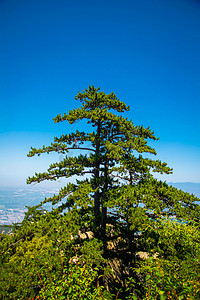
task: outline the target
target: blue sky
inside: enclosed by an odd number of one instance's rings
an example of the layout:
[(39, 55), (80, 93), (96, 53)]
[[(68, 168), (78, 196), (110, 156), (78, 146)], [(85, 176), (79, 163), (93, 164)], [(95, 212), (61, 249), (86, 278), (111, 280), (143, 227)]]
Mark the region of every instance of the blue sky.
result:
[(137, 125), (150, 126), (160, 140), (153, 144), (158, 153), (157, 158), (167, 162), (174, 170), (174, 174), (161, 179), (173, 182), (183, 182), (187, 181), (200, 182), (200, 125), (199, 121), (200, 103), (200, 0), (139, 0), (76, 1), (58, 0), (0, 0), (0, 105), (1, 110), (0, 127), (0, 185), (24, 185), (27, 176), (46, 169), (49, 163), (56, 158), (45, 156), (30, 158), (25, 157), (31, 146), (38, 147), (49, 144), (55, 135), (72, 131), (68, 124), (54, 124), (52, 120), (57, 114), (67, 112), (79, 104), (73, 99), (77, 93), (90, 85), (101, 86), (102, 90), (109, 93), (114, 91), (119, 98), (132, 107), (127, 116)]

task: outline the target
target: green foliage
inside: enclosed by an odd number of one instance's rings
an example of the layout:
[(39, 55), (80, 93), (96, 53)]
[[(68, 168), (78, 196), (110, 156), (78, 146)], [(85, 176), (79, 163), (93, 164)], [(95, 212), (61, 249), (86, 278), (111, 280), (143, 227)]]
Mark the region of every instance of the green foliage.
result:
[[(28, 178), (27, 184), (37, 183), (47, 180), (56, 180), (60, 178), (67, 178), (71, 181), (55, 195), (43, 201), (39, 206), (29, 208), (22, 223), (14, 226), (12, 235), (1, 234), (1, 270), (3, 281), (0, 296), (9, 299), (23, 299), (34, 296), (40, 291), (41, 296), (48, 298), (65, 297), (72, 299), (79, 293), (79, 299), (154, 299), (172, 299), (177, 296), (181, 299), (187, 299), (189, 293), (195, 300), (199, 292), (198, 282), (193, 286), (195, 276), (197, 276), (199, 269), (199, 238), (197, 231), (200, 215), (199, 198), (169, 186), (164, 182), (156, 180), (153, 176), (154, 172), (170, 174), (172, 170), (166, 163), (151, 158), (156, 154), (155, 149), (148, 145), (149, 140), (156, 141), (156, 137), (149, 127), (135, 126), (132, 121), (123, 117), (121, 113), (129, 111), (129, 107), (117, 98), (114, 93), (106, 94), (99, 89), (89, 86), (89, 88), (78, 94), (75, 99), (81, 102), (81, 106), (53, 119), (55, 123), (66, 121), (74, 127), (77, 122), (85, 119), (91, 132), (74, 131), (55, 138), (50, 146), (44, 146), (40, 149), (32, 148), (28, 155), (29, 157), (53, 152), (65, 155), (62, 161), (51, 164), (46, 172), (38, 173)], [(57, 206), (50, 212), (45, 212), (42, 205), (49, 202)], [(139, 253), (146, 253), (146, 259), (141, 261)], [(159, 255), (156, 259), (152, 256), (153, 251)], [(73, 158), (68, 155), (73, 148)], [(68, 263), (75, 259), (76, 264)], [(97, 287), (97, 278), (101, 285)], [(178, 220), (181, 224), (171, 220)], [(105, 286), (104, 291), (100, 286)]]
[[(154, 247), (146, 259), (141, 259), (135, 271), (144, 279), (143, 287), (146, 292), (146, 299), (189, 299), (198, 300), (200, 296), (200, 233), (197, 224), (190, 225), (185, 223), (180, 223), (175, 220), (166, 219), (156, 224), (156, 228), (148, 228), (147, 236), (152, 236), (152, 231), (154, 234)], [(133, 282), (131, 286), (135, 286)]]
[[(41, 299), (66, 299), (72, 300), (70, 299), (93, 300), (102, 299), (102, 291), (103, 287), (98, 287), (98, 268), (92, 268), (85, 265), (81, 265), (72, 263), (67, 266), (69, 267), (64, 269), (61, 278), (58, 280), (57, 276), (50, 279), (50, 282), (46, 283), (46, 281), (43, 282), (43, 287), (40, 292), (39, 295)], [(96, 283), (96, 288), (94, 284), (94, 283)]]

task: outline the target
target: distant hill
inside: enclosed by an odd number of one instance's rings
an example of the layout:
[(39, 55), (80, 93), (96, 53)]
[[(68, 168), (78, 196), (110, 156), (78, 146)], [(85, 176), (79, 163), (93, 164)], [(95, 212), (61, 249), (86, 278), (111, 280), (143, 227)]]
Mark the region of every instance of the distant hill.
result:
[(188, 182), (169, 182), (168, 185), (170, 185), (174, 187), (182, 190), (191, 194), (194, 194), (195, 196), (200, 198), (200, 183)]

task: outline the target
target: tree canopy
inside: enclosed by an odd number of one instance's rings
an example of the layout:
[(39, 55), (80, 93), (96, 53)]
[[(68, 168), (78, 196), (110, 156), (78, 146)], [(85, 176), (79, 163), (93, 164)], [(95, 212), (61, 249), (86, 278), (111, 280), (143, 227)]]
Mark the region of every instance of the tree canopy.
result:
[[(73, 268), (70, 262), (75, 261), (77, 272), (73, 271), (75, 277), (71, 277), (73, 285), (82, 286), (83, 282), (79, 275), (84, 273), (88, 280), (88, 288), (92, 293), (83, 295), (83, 299), (126, 299), (173, 299), (161, 297), (172, 295), (178, 295), (181, 289), (180, 285), (173, 290), (172, 286), (163, 284), (166, 280), (167, 272), (175, 274), (185, 280), (184, 274), (189, 258), (189, 253), (193, 252), (193, 259), (190, 263), (191, 267), (187, 280), (192, 282), (199, 270), (199, 258), (200, 253), (198, 245), (199, 237), (198, 231), (200, 212), (199, 199), (154, 178), (154, 173), (167, 174), (173, 173), (167, 163), (151, 158), (157, 154), (155, 149), (148, 142), (158, 140), (150, 127), (136, 126), (121, 114), (130, 109), (124, 102), (120, 101), (114, 93), (106, 94), (98, 88), (90, 87), (77, 94), (75, 100), (80, 101), (80, 107), (53, 118), (55, 123), (66, 121), (74, 127), (77, 121), (86, 120), (90, 132), (80, 131), (64, 134), (60, 137), (55, 137), (50, 146), (44, 146), (38, 149), (32, 147), (28, 157), (54, 152), (65, 155), (61, 161), (51, 164), (46, 172), (38, 173), (28, 178), (27, 183), (39, 183), (46, 180), (70, 179), (68, 183), (54, 196), (44, 200), (40, 205), (29, 209), (22, 224), (16, 225), (9, 242), (4, 243), (2, 266), (9, 265), (15, 260), (16, 270), (8, 271), (16, 275), (20, 266), (27, 266), (27, 270), (31, 270), (24, 280), (30, 288), (29, 292), (24, 292), (26, 296), (34, 294), (30, 287), (33, 282), (45, 299), (49, 297), (51, 290), (46, 286), (55, 286), (59, 281), (61, 286)], [(152, 280), (150, 289), (149, 275), (154, 270), (157, 275), (161, 263), (164, 273), (158, 276), (160, 281)], [(64, 284), (59, 297), (54, 299), (68, 299), (69, 285)], [(46, 213), (42, 210), (42, 206), (48, 201), (57, 207)], [(13, 294), (19, 296), (24, 291), (8, 286)], [(198, 287), (192, 290), (194, 299), (198, 299), (199, 292)], [(46, 271), (49, 275), (49, 282), (45, 286), (43, 279)], [(30, 266), (31, 256), (38, 271), (34, 273), (34, 265)], [(175, 242), (170, 235), (169, 228), (175, 237)], [(141, 253), (147, 257), (143, 262)], [(149, 298), (144, 298), (146, 294), (149, 290)], [(192, 284), (188, 284), (187, 288), (192, 289)], [(73, 156), (68, 155), (73, 148)], [(191, 232), (195, 233), (194, 241)], [(52, 263), (44, 263), (52, 259)], [(39, 250), (34, 252), (36, 246)], [(184, 263), (180, 264), (181, 258)]]

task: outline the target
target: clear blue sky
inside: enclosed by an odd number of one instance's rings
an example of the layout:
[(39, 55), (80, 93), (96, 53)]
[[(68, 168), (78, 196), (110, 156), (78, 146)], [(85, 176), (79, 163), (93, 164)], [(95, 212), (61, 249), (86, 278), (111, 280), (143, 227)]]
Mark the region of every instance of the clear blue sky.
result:
[(51, 159), (45, 156), (30, 158), (25, 157), (32, 145), (38, 147), (51, 143), (53, 136), (72, 131), (66, 123), (54, 124), (52, 120), (57, 114), (66, 112), (79, 104), (73, 100), (77, 92), (86, 88), (90, 85), (100, 86), (107, 93), (114, 91), (119, 98), (131, 106), (131, 110), (127, 115), (137, 125), (150, 126), (160, 140), (154, 144), (160, 158), (174, 168), (174, 174), (162, 179), (169, 181), (187, 181), (200, 182), (200, 18), (200, 1), (194, 0), (128, 0), (75, 1), (59, 0), (0, 0), (0, 126), (0, 185), (24, 185), (27, 176), (46, 169)]

